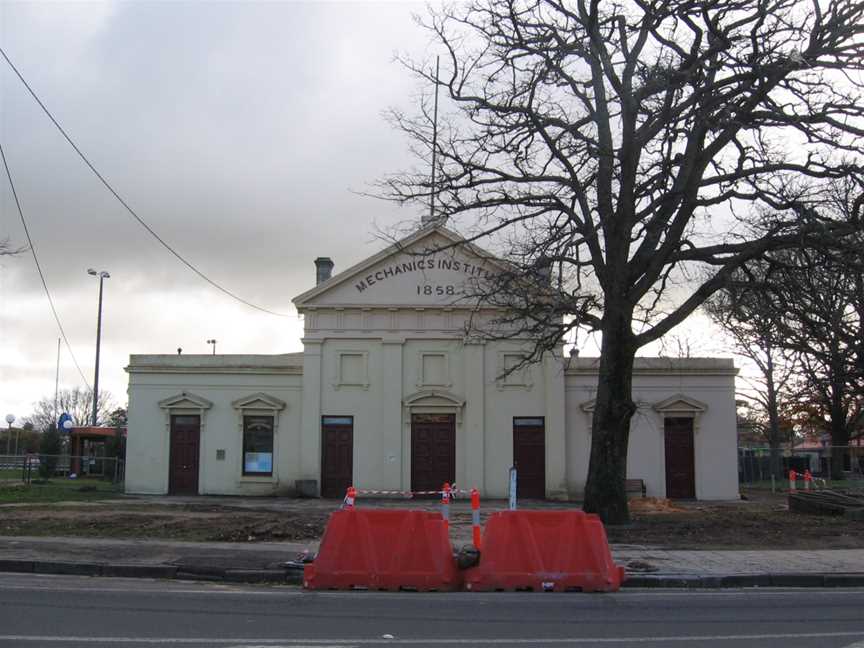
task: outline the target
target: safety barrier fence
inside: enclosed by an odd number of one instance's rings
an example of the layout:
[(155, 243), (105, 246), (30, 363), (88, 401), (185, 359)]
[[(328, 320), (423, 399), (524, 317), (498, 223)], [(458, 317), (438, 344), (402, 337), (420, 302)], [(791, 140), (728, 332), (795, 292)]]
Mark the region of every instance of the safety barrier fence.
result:
[[(441, 495), (440, 511), (364, 508), (357, 505), (359, 495), (399, 495), (408, 498), (419, 493), (348, 488), (340, 509), (332, 513), (315, 559), (304, 567), (304, 586), (310, 589), (348, 589), (442, 591), (466, 590), (471, 591), (616, 591), (625, 577), (624, 568), (614, 565), (602, 523), (598, 517), (578, 510), (530, 511), (507, 510), (491, 512), (481, 533), (480, 522), (480, 494), (477, 488), (465, 491), (444, 483), (440, 491), (422, 491), (424, 495)], [(454, 492), (469, 493), (471, 502), (473, 559), (463, 561), (464, 547), (457, 558), (449, 536), (449, 508)]]
[(386, 496), (396, 495), (407, 499), (411, 499), (416, 496), (440, 496), (440, 509), (445, 528), (449, 528), (450, 516), (450, 503), (459, 495), (469, 495), (472, 509), (472, 537), (474, 546), (478, 549), (480, 548), (480, 497), (479, 490), (475, 488), (468, 490), (457, 488), (445, 482), (440, 490), (430, 491), (412, 491), (390, 490), (358, 489), (352, 486), (347, 489), (340, 509), (353, 509), (359, 495)]
[(809, 469), (801, 473), (791, 469), (788, 476), (789, 486), (789, 492), (794, 492), (799, 489), (800, 482), (804, 490), (823, 489), (827, 487), (828, 481), (822, 478), (814, 478)]

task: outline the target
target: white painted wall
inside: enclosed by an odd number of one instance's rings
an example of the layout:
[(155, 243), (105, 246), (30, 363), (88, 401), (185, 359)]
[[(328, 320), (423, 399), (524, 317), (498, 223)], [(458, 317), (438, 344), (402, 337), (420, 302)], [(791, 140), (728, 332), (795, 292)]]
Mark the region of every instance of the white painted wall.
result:
[[(628, 478), (640, 478), (645, 481), (649, 496), (665, 497), (666, 492), (663, 414), (654, 409), (655, 405), (680, 394), (701, 402), (706, 406), (705, 411), (696, 416), (694, 429), (696, 498), (706, 500), (738, 499), (737, 446), (734, 394), (734, 379), (737, 372), (731, 360), (701, 358), (679, 359), (637, 358), (633, 379), (633, 393), (638, 409), (632, 420), (628, 458)], [(595, 358), (580, 358), (575, 361), (567, 373), (566, 386), (566, 409), (568, 437), (568, 464), (572, 476), (569, 487), (571, 496), (580, 497), (584, 492), (590, 448), (590, 415), (581, 407), (595, 398), (597, 377)]]
[[(405, 248), (376, 255), (295, 299), (304, 318), (304, 353), (272, 356), (131, 356), (130, 365), (127, 491), (164, 494), (168, 487), (168, 415), (158, 402), (187, 390), (213, 403), (204, 413), (201, 441), (200, 486), (201, 494), (265, 494), (290, 492), (296, 479), (320, 480), (322, 415), (354, 417), (353, 483), (361, 489), (408, 490), (411, 485), (411, 413), (444, 412), (456, 415), (456, 483), (462, 487), (479, 487), (486, 497), (506, 497), (513, 456), (513, 417), (544, 417), (546, 433), (546, 490), (548, 498), (578, 498), (584, 490), (590, 445), (590, 417), (581, 406), (594, 398), (597, 380), (596, 359), (578, 358), (568, 364), (551, 355), (505, 383), (500, 380), (505, 354), (520, 352), (520, 341), (483, 341), (465, 334), (468, 320), (488, 322), (496, 316), (494, 310), (475, 311), (445, 296), (449, 286), (456, 290), (479, 269), (496, 271), (495, 262), (470, 256), (464, 249), (441, 252), (432, 266), (398, 273), (393, 269), (423, 259)], [(650, 495), (665, 495), (663, 416), (654, 405), (680, 393), (705, 405), (698, 414), (695, 438), (696, 493), (699, 499), (737, 498), (737, 476), (733, 368), (731, 361), (708, 359), (671, 360), (638, 358), (633, 383), (638, 410), (632, 424), (628, 476), (645, 480)], [(274, 477), (241, 477), (241, 418), (231, 402), (259, 391), (288, 403), (278, 418)], [(444, 354), (447, 370), (430, 384), (421, 371), (423, 354)], [(433, 232), (408, 237), (419, 250), (450, 241), (449, 234)], [(216, 460), (216, 449), (226, 450), (226, 460)], [(426, 284), (433, 286), (433, 295), (424, 294)]]
[[(252, 360), (261, 366), (239, 370), (233, 358), (221, 356), (222, 366), (194, 366), (203, 357), (135, 356), (131, 357), (127, 487), (127, 492), (165, 494), (168, 487), (168, 413), (158, 402), (186, 391), (214, 403), (203, 414), (199, 481), (201, 494), (254, 494), (290, 493), (297, 478), (320, 479), (320, 416), (349, 415), (354, 417), (354, 483), (361, 488), (405, 490), (410, 488), (410, 412), (402, 399), (425, 388), (449, 393), (466, 404), (456, 409), (457, 485), (480, 488), (487, 497), (506, 497), (508, 468), (512, 465), (512, 421), (515, 416), (544, 416), (547, 426), (547, 496), (578, 498), (583, 494), (590, 447), (590, 414), (581, 407), (592, 400), (597, 388), (592, 359), (582, 359), (564, 375), (560, 360), (552, 358), (527, 369), (525, 385), (509, 386), (498, 380), (502, 353), (519, 350), (515, 343), (466, 344), (454, 339), (354, 338), (328, 339), (312, 346), (316, 352), (303, 358), (303, 367), (318, 365), (318, 373), (311, 372), (320, 388), (304, 388), (300, 357), (259, 356)], [(737, 497), (734, 376), (731, 360), (675, 360), (647, 367), (638, 361), (634, 377), (634, 397), (639, 406), (632, 424), (627, 476), (645, 480), (650, 496), (665, 496), (665, 459), (662, 415), (653, 406), (681, 393), (706, 405), (696, 420), (694, 443), (697, 499), (733, 499)], [(241, 477), (241, 416), (231, 402), (260, 391), (288, 403), (278, 416), (273, 477)], [(340, 352), (363, 353), (368, 365), (368, 386), (340, 386), (336, 360)], [(419, 366), (424, 351), (448, 354), (448, 385), (428, 386), (420, 381)], [(321, 403), (304, 418), (303, 408), (316, 401)], [(226, 450), (225, 461), (216, 461), (216, 449)], [(183, 409), (174, 413), (198, 413)]]
[[(213, 406), (202, 411), (186, 408), (172, 410), (176, 414), (202, 414), (199, 462), (199, 494), (259, 495), (291, 492), (299, 472), (300, 422), (302, 398), (302, 377), (297, 356), (133, 356), (127, 369), (130, 377), (128, 421), (126, 491), (130, 493), (164, 494), (168, 492), (169, 468), (169, 412), (159, 407), (159, 402), (185, 392), (211, 401)], [(274, 434), (274, 468), (272, 477), (242, 477), (242, 414), (231, 405), (236, 399), (262, 392), (286, 402), (286, 407), (278, 412), (277, 428)], [(217, 449), (225, 449), (225, 460), (217, 460)], [(249, 414), (259, 413), (250, 409)]]

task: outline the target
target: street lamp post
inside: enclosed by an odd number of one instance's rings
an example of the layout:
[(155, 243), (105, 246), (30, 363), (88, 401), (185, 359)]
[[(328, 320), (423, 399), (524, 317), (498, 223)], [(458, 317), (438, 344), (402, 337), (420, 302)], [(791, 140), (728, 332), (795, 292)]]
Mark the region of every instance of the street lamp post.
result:
[(16, 418), (17, 417), (13, 414), (10, 413), (5, 416), (5, 420), (8, 426), (7, 432), (6, 455), (8, 456), (10, 452), (11, 430), (12, 425)]
[(212, 345), (212, 355), (215, 355), (217, 339), (209, 339), (205, 342)]
[(86, 270), (91, 276), (99, 276), (99, 291), (98, 306), (97, 327), (96, 350), (95, 369), (93, 393), (92, 425), (96, 426), (98, 422), (97, 416), (98, 406), (99, 374), (102, 312), (103, 286), (104, 279), (110, 278), (110, 274), (105, 270), (99, 271), (91, 268)]

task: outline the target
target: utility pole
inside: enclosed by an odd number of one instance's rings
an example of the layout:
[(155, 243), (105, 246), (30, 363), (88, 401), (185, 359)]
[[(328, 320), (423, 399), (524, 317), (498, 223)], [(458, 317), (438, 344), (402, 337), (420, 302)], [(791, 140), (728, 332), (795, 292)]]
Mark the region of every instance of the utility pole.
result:
[(59, 382), (59, 373), (60, 351), (61, 338), (58, 336), (57, 349), (57, 355), (55, 377), (55, 388), (54, 411), (53, 423), (56, 429), (58, 423), (58, 404)]
[(110, 274), (106, 271), (97, 271), (91, 268), (87, 271), (90, 276), (99, 276), (99, 291), (98, 304), (97, 327), (96, 350), (95, 369), (93, 393), (92, 426), (97, 426), (98, 422), (98, 414), (99, 374), (102, 312), (103, 290), (103, 283), (105, 278), (110, 278)]

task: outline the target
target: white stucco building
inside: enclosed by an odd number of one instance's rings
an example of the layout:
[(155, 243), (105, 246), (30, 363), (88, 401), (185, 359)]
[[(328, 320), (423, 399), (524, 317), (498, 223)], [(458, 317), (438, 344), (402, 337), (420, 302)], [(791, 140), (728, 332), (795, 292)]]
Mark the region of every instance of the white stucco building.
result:
[[(495, 260), (442, 227), (428, 227), (331, 278), (332, 261), (316, 259), (318, 285), (293, 300), (305, 319), (302, 353), (278, 355), (132, 355), (130, 359), (126, 490), (133, 493), (268, 494), (317, 494), (341, 498), (347, 485), (382, 490), (433, 490), (447, 480), (463, 487), (479, 487), (486, 497), (506, 497), (509, 466), (517, 463), (520, 497), (579, 498), (584, 490), (590, 446), (590, 419), (597, 378), (596, 359), (553, 356), (502, 378), (503, 370), (520, 362), (524, 341), (489, 341), (465, 333), (468, 318), (493, 319), (492, 309), (478, 309), (458, 297), (465, 284), (500, 270)], [(729, 500), (738, 497), (733, 366), (731, 360), (637, 358), (633, 382), (638, 411), (632, 422), (627, 477), (644, 479), (649, 495)]]

